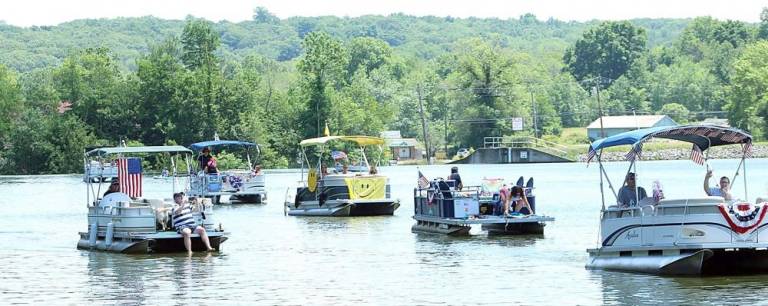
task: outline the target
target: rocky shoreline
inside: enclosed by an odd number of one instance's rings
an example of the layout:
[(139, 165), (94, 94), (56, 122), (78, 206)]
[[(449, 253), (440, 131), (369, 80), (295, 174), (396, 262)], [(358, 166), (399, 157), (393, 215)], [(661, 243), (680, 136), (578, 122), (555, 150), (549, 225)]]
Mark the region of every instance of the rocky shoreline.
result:
[[(644, 160), (686, 160), (690, 159), (691, 149), (663, 149), (652, 151), (643, 151), (641, 159)], [(741, 148), (738, 146), (713, 147), (709, 153), (709, 159), (728, 159), (741, 157)], [(629, 149), (625, 152), (604, 152), (601, 158), (604, 161), (626, 161), (625, 155)], [(768, 158), (768, 145), (754, 145), (752, 151), (752, 158)], [(582, 162), (586, 162), (588, 154), (584, 154), (580, 154), (578, 160)]]

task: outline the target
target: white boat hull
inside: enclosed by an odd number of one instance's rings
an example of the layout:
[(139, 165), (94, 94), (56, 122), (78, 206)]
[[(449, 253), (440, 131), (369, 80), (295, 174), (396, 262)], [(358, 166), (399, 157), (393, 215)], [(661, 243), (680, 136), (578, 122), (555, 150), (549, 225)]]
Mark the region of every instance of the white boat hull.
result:
[(673, 200), (664, 200), (654, 206), (624, 208), (610, 207), (604, 210), (601, 222), (601, 247), (588, 250), (589, 258), (586, 267), (590, 269), (603, 269), (667, 275), (734, 274), (751, 274), (768, 272), (768, 219), (764, 218), (768, 209), (768, 204), (762, 203), (755, 205), (747, 203), (725, 203), (720, 197)]
[(702, 273), (704, 261), (713, 256), (713, 251), (705, 249), (690, 253), (685, 253), (674, 255), (646, 255), (630, 256), (618, 256), (614, 253), (609, 255), (607, 254), (602, 254), (598, 251), (590, 252), (590, 257), (586, 267), (590, 269), (599, 269), (623, 271), (668, 275), (698, 275)]

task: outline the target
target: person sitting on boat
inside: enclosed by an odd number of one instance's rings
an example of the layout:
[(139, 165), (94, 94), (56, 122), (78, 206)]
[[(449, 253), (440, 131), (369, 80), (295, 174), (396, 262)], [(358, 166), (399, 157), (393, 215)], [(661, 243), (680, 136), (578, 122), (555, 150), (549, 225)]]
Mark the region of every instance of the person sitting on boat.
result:
[(371, 165), (369, 169), (369, 174), (372, 175), (376, 175), (378, 172), (375, 166), (376, 165)]
[(326, 165), (321, 165), (320, 173), (321, 177), (324, 177), (328, 175), (328, 170)]
[(262, 175), (262, 170), (260, 165), (256, 165), (254, 168), (253, 173), (253, 175)]
[(118, 178), (113, 178), (111, 181), (111, 183), (106, 191), (103, 195), (104, 196), (106, 196), (112, 193), (115, 193), (120, 192), (120, 186)]
[(168, 169), (166, 169), (164, 168), (161, 173), (162, 178), (163, 177), (167, 177), (169, 176), (169, 172)]
[(453, 180), (455, 183), (455, 190), (460, 191), (461, 191), (463, 187), (463, 183), (462, 182), (461, 177), (458, 172), (458, 167), (455, 166), (451, 168), (451, 173), (449, 177), (448, 176), (448, 180)]
[(526, 214), (522, 209), (525, 208), (527, 209), (527, 215), (533, 215), (534, 211), (530, 205), (527, 199), (524, 188), (520, 186), (513, 186), (508, 197), (510, 205), (514, 204), (514, 211), (519, 213)]
[(647, 193), (643, 187), (637, 187), (636, 182), (636, 175), (632, 172), (628, 172), (625, 178), (624, 185), (620, 189), (618, 195), (618, 204), (623, 207), (636, 206), (639, 200), (641, 200), (647, 197)]
[(733, 200), (732, 194), (730, 192), (730, 179), (726, 176), (721, 177), (719, 183), (719, 187), (709, 187), (709, 180), (713, 175), (712, 170), (708, 170), (705, 176), (704, 182), (703, 186), (705, 191), (708, 196), (720, 196), (724, 198), (724, 200), (729, 201)]
[(191, 257), (192, 254), (191, 235), (193, 231), (198, 234), (208, 251), (213, 251), (214, 249), (210, 246), (210, 242), (206, 231), (204, 227), (196, 225), (192, 210), (192, 207), (189, 202), (184, 200), (184, 194), (180, 192), (173, 195), (177, 207), (173, 210), (173, 225), (177, 232), (183, 236), (185, 247)]
[(346, 164), (343, 164), (342, 169), (342, 174), (348, 174), (349, 168), (350, 167)]

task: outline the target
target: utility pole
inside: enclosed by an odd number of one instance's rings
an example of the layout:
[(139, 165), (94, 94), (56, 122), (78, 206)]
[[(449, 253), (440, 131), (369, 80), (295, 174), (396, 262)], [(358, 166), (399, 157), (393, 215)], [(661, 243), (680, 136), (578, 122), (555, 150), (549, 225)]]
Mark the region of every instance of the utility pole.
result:
[(536, 103), (534, 98), (533, 91), (529, 89), (531, 100), (533, 111), (533, 118), (534, 136), (535, 138), (539, 138), (538, 128), (537, 121), (537, 112)]
[(446, 109), (444, 111), (444, 151), (447, 157), (448, 151), (447, 147), (448, 129), (448, 124), (447, 117), (448, 109), (446, 105)]
[(430, 147), (429, 139), (428, 135), (426, 119), (425, 117), (422, 99), (421, 84), (417, 84), (417, 96), (419, 105), (419, 109), (421, 117), (423, 133), (425, 144), (426, 155), (428, 164), (431, 164)]
[(605, 138), (605, 134), (603, 124), (603, 115), (600, 98), (600, 90), (601, 76), (597, 76), (596, 96), (598, 105), (598, 109), (600, 118), (600, 126), (601, 138)]

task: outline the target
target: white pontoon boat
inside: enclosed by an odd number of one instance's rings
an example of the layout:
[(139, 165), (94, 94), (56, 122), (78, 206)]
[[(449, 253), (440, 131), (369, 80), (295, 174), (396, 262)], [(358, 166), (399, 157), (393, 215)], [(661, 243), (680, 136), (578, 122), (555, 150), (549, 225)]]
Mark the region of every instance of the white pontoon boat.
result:
[[(596, 156), (599, 166), (603, 196), (600, 226), (600, 247), (590, 250), (586, 268), (617, 270), (657, 274), (684, 275), (748, 273), (768, 272), (768, 224), (765, 219), (768, 203), (750, 203), (744, 200), (726, 201), (723, 197), (715, 196), (695, 198), (664, 199), (660, 190), (654, 190), (653, 196), (643, 199), (635, 191), (634, 199), (629, 206), (607, 205), (602, 183), (606, 180), (613, 196), (618, 200), (618, 196), (600, 158), (604, 148), (623, 145), (631, 145), (632, 149), (627, 155), (631, 162), (628, 172), (636, 172), (636, 160), (640, 160), (643, 144), (655, 137), (693, 143), (692, 159), (702, 163), (706, 161), (702, 153), (712, 147), (726, 145), (740, 145), (743, 153), (731, 184), (739, 174), (744, 175), (744, 199), (748, 199), (746, 184), (746, 160), (751, 154), (752, 137), (740, 130), (725, 127), (692, 125), (690, 126), (660, 127), (636, 130), (597, 140), (590, 145), (590, 156)], [(698, 180), (689, 183), (692, 188), (701, 188), (702, 182)]]
[[(177, 252), (186, 251), (182, 236), (169, 227), (170, 210), (173, 206), (173, 200), (168, 200), (141, 198), (142, 174), (141, 159), (135, 156), (151, 154), (169, 154), (175, 170), (175, 159), (178, 154), (186, 155), (187, 169), (189, 169), (189, 156), (192, 152), (188, 149), (180, 146), (148, 146), (144, 147), (112, 147), (95, 149), (85, 153), (85, 160), (98, 159), (104, 163), (114, 163), (118, 169), (118, 180), (121, 190), (101, 196), (108, 187), (102, 188), (101, 182), (87, 182), (88, 232), (79, 232), (80, 238), (77, 245), (78, 249), (105, 251), (123, 253)], [(197, 224), (205, 227), (212, 247), (219, 251), (221, 243), (227, 240), (228, 233), (222, 231), (220, 225), (216, 228), (212, 206), (208, 201), (199, 201), (195, 208), (194, 214)], [(197, 234), (192, 234), (192, 250), (206, 250)], [(185, 190), (174, 181), (172, 190), (167, 191), (170, 198), (174, 192)]]
[(267, 195), (265, 184), (265, 175), (259, 170), (255, 169), (251, 161), (250, 151), (251, 147), (256, 149), (257, 159), (260, 152), (258, 145), (250, 142), (226, 140), (217, 140), (194, 143), (189, 147), (198, 152), (207, 147), (240, 147), (245, 148), (245, 155), (248, 169), (220, 169), (220, 173), (203, 174), (202, 172), (197, 175), (193, 173), (191, 179), (190, 196), (211, 198), (215, 204), (220, 204), (220, 196), (229, 196), (230, 203), (254, 203), (259, 204), (266, 203)]
[(86, 159), (84, 161), (84, 171), (83, 182), (92, 182), (96, 183), (101, 182), (108, 182), (112, 179), (117, 177), (117, 169), (114, 164), (107, 162), (102, 162), (98, 160)]

